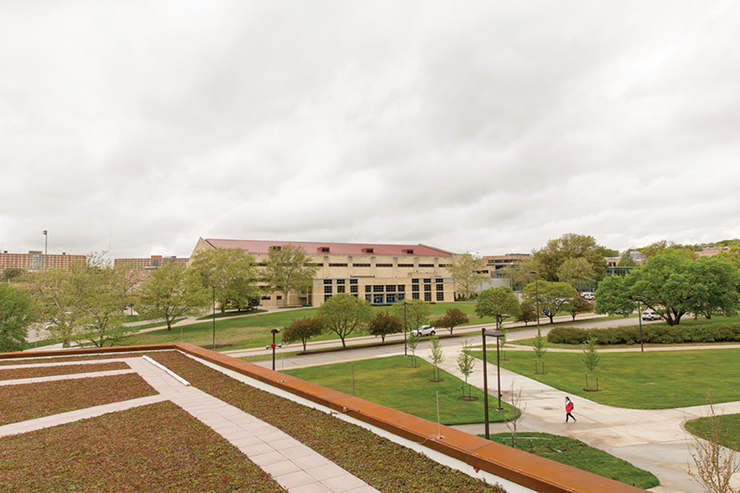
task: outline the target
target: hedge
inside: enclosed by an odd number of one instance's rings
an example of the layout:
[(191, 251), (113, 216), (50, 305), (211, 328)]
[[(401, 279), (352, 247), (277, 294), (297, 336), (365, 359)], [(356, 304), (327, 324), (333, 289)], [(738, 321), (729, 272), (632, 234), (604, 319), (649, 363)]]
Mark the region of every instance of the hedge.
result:
[[(740, 323), (717, 323), (710, 326), (687, 326), (647, 325), (642, 329), (644, 343), (659, 344), (703, 343), (740, 341)], [(596, 338), (599, 345), (632, 345), (640, 342), (639, 327), (621, 327), (602, 329), (581, 329), (569, 327), (558, 327), (552, 329), (547, 336), (548, 342), (555, 344), (569, 344), (573, 345), (586, 344), (589, 339)]]

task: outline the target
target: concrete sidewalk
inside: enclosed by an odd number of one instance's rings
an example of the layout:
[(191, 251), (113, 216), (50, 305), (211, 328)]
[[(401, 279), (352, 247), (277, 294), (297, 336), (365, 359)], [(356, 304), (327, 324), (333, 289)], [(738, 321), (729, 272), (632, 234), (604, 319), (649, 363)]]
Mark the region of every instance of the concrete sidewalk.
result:
[[(690, 455), (689, 436), (683, 429), (684, 422), (703, 416), (704, 406), (659, 410), (624, 409), (601, 404), (579, 397), (570, 396), (576, 406), (573, 412), (578, 421), (565, 424), (564, 398), (565, 393), (529, 378), (501, 368), (501, 387), (504, 400), (508, 399), (513, 384), (514, 392), (522, 391), (520, 407), (523, 411), (524, 418), (516, 431), (537, 431), (573, 437), (651, 472), (659, 478), (661, 485), (651, 490), (663, 493), (700, 493), (704, 490), (687, 472), (689, 464), (694, 464)], [(456, 365), (459, 347), (444, 347), (445, 361), (439, 367), (460, 378), (464, 379)], [(488, 389), (492, 399), (497, 399), (497, 368), (495, 364), (488, 363)], [(483, 390), (483, 362), (479, 362), (468, 382)], [(716, 406), (724, 413), (740, 413), (740, 401)], [(475, 434), (484, 434), (484, 424), (475, 424), (454, 427)], [(490, 425), (491, 433), (510, 432), (505, 424)], [(424, 352), (417, 352), (417, 356), (428, 358)]]
[[(245, 454), (249, 459), (271, 475), (286, 490), (297, 493), (366, 493), (378, 491), (356, 477), (278, 429), (258, 419), (191, 386), (184, 384), (161, 368), (140, 357), (107, 360), (108, 361), (125, 361), (133, 370), (117, 370), (122, 373), (136, 372), (157, 391), (159, 395), (89, 408), (23, 422), (0, 426), (0, 436), (6, 436), (74, 421), (164, 400), (171, 401), (217, 432)], [(70, 379), (93, 378), (107, 372), (66, 375)], [(60, 376), (23, 379), (23, 384), (35, 381), (47, 381), (60, 378)], [(22, 383), (18, 380), (5, 382), (7, 384)]]

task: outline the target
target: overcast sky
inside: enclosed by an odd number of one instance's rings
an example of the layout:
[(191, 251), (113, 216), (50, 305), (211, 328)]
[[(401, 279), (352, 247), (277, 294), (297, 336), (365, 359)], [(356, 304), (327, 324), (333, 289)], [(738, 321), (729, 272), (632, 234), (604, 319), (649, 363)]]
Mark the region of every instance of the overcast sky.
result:
[(428, 244), (455, 252), (490, 254), (529, 252), (566, 233), (592, 235), (601, 245), (620, 250), (664, 239), (693, 244), (740, 237), (740, 1), (499, 2), (379, 1), (366, 2), (282, 1), (57, 1), (5, 0), (0, 5), (0, 249), (18, 253), (42, 249), (47, 229), (49, 253), (109, 252), (111, 258), (163, 255), (189, 256), (199, 238)]

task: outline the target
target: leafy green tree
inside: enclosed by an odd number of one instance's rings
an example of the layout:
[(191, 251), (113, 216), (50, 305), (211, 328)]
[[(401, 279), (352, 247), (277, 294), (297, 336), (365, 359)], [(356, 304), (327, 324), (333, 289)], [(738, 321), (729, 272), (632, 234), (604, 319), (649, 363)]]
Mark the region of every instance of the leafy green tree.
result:
[(374, 336), (380, 336), (383, 343), (387, 334), (389, 335), (403, 332), (403, 321), (397, 316), (384, 311), (379, 311), (369, 325), (369, 333)]
[(451, 336), (455, 327), (467, 324), (469, 323), (469, 317), (459, 309), (455, 308), (447, 309), (446, 315), (434, 321), (434, 326), (437, 328), (445, 328), (449, 330)]
[(580, 257), (572, 257), (567, 259), (558, 269), (558, 277), (561, 281), (569, 284), (577, 290), (583, 287), (592, 287), (596, 277), (596, 272), (594, 267), (586, 258)]
[(429, 356), (433, 366), (434, 372), (434, 381), (442, 381), (439, 377), (439, 366), (444, 360), (444, 355), (441, 343), (440, 342), (439, 337), (435, 336), (430, 337), (431, 345)]
[(511, 289), (520, 289), (531, 282), (534, 282), (537, 277), (543, 278), (544, 269), (540, 262), (533, 258), (528, 258), (515, 263), (514, 264), (503, 268), (501, 277), (506, 278), (511, 280)]
[(368, 303), (364, 300), (358, 298), (347, 293), (341, 293), (331, 297), (320, 306), (317, 313), (321, 320), (327, 330), (335, 333), (341, 340), (343, 348), (346, 348), (345, 338), (355, 331), (361, 331), (365, 329), (372, 319), (372, 311)]
[(190, 259), (190, 268), (200, 275), (201, 282), (205, 288), (212, 290), (212, 294), (223, 315), (230, 305), (240, 310), (249, 309), (252, 305), (253, 300), (260, 298), (260, 291), (257, 285), (257, 276), (254, 264), (254, 258), (241, 248), (221, 248), (200, 251)]
[(631, 254), (630, 250), (626, 250), (620, 257), (619, 263), (619, 267), (637, 267), (637, 263)]
[(4, 282), (10, 282), (15, 280), (22, 279), (26, 273), (26, 271), (22, 269), (18, 268), (8, 268), (3, 271), (3, 275), (0, 279)]
[(412, 363), (411, 367), (416, 368), (417, 366), (415, 362), (415, 352), (418, 346), (420, 339), (414, 331), (408, 334), (406, 341), (406, 345), (412, 354)]
[(279, 248), (274, 248), (269, 251), (264, 271), (264, 279), (271, 291), (280, 291), (283, 295), (283, 307), (287, 306), (289, 291), (308, 291), (318, 268), (302, 247), (287, 243)]
[(597, 367), (599, 363), (600, 357), (598, 353), (597, 340), (596, 338), (589, 338), (587, 348), (583, 352), (581, 357), (582, 361), (590, 375), (590, 388), (593, 389), (597, 387), (594, 384), (594, 371)]
[(307, 348), (307, 343), (311, 338), (316, 337), (324, 333), (325, 329), (324, 325), (319, 317), (306, 317), (308, 318), (296, 319), (288, 326), (283, 328), (282, 333), (282, 338), (285, 343), (290, 344), (298, 340), (302, 341), (303, 347), (303, 351), (306, 352)]
[(587, 300), (580, 295), (571, 299), (564, 305), (564, 309), (571, 314), (574, 322), (578, 314), (584, 313), (588, 313), (593, 312), (594, 306)]
[(172, 327), (172, 323), (178, 318), (185, 316), (195, 316), (201, 313), (211, 301), (211, 296), (193, 270), (189, 269), (182, 265), (171, 263), (167, 263), (152, 272), (151, 277), (140, 286), (140, 294), (143, 306), (140, 313), (148, 320), (165, 320), (168, 332)]
[(597, 244), (595, 238), (588, 236), (569, 233), (557, 239), (549, 240), (543, 248), (534, 252), (533, 258), (541, 267), (541, 279), (552, 282), (565, 281), (560, 276), (559, 269), (566, 264), (566, 260), (582, 258), (587, 261), (592, 268), (592, 274), (597, 282), (606, 276), (606, 268), (605, 253), (610, 253), (603, 247)]
[(535, 373), (544, 374), (544, 365), (543, 358), (547, 351), (545, 342), (546, 340), (540, 332), (535, 337), (532, 345), (536, 360), (536, 368)]
[(414, 329), (416, 329), (428, 323), (431, 312), (431, 304), (425, 301), (417, 299), (404, 299), (392, 305), (392, 312), (402, 320), (405, 319), (407, 324)]
[(447, 268), (451, 275), (455, 284), (456, 292), (469, 299), (476, 291), (483, 280), (490, 277), (480, 272), (485, 269), (481, 258), (466, 252), (465, 254), (455, 256), (452, 262)]
[(520, 314), (516, 317), (516, 321), (525, 323), (525, 326), (527, 326), (529, 322), (536, 322), (538, 316), (536, 312), (535, 308), (533, 308), (529, 302), (521, 302), (520, 305)]
[(37, 318), (37, 312), (34, 300), (28, 292), (14, 287), (5, 283), (0, 283), (0, 352), (23, 351), (27, 346), (27, 334), (28, 328)]
[(461, 343), (461, 348), (458, 354), (457, 360), (458, 368), (464, 376), (463, 395), (463, 399), (468, 400), (473, 400), (470, 394), (470, 386), (468, 383), (469, 376), (473, 373), (477, 360), (470, 353), (472, 350), (472, 341), (467, 339)]
[(475, 309), (476, 314), (481, 318), (490, 317), (495, 317), (498, 328), (505, 318), (518, 316), (520, 312), (520, 303), (514, 292), (507, 285), (494, 288), (490, 288), (480, 293), (477, 299)]
[(577, 292), (571, 285), (561, 282), (556, 282), (540, 281), (537, 283), (531, 283), (524, 288), (523, 293), (523, 299), (531, 306), (537, 306), (537, 301), (539, 301), (539, 308), (542, 313), (550, 319), (550, 323), (554, 323), (553, 319), (557, 312), (561, 311), (568, 302), (578, 296)]
[(738, 309), (738, 302), (740, 287), (740, 275), (727, 258), (716, 256), (714, 257), (702, 257), (688, 263), (687, 273), (692, 280), (694, 295), (688, 302), (688, 312), (703, 315), (708, 319), (713, 315), (718, 314), (729, 316), (736, 314)]
[(594, 308), (595, 312), (601, 314), (607, 314), (611, 316), (618, 315), (624, 315), (625, 317), (632, 313), (635, 307), (635, 303), (625, 283), (625, 278), (618, 276), (610, 276), (603, 280), (599, 285), (595, 293), (596, 301)]

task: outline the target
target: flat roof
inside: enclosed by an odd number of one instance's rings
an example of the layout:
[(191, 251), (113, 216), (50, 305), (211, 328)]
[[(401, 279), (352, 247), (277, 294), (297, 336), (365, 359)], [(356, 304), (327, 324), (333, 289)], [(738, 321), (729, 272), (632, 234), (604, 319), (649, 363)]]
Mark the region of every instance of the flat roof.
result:
[[(252, 254), (267, 254), (272, 247), (290, 244), (302, 247), (307, 254), (355, 255), (367, 255), (416, 257), (420, 256), (433, 257), (453, 257), (452, 253), (436, 248), (423, 245), (405, 245), (358, 243), (313, 242), (295, 241), (240, 240), (227, 239), (205, 239), (206, 242), (215, 248), (241, 248)], [(329, 248), (328, 252), (324, 251), (325, 248)]]

